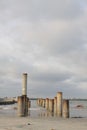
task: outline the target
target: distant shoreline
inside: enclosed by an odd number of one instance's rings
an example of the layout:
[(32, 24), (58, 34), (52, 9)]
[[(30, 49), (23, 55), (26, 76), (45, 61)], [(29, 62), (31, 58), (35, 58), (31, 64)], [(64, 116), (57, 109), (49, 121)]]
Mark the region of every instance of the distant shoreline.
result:
[(76, 99), (72, 98), (74, 99), (68, 99), (71, 101), (87, 101), (87, 99), (78, 99), (74, 98)]

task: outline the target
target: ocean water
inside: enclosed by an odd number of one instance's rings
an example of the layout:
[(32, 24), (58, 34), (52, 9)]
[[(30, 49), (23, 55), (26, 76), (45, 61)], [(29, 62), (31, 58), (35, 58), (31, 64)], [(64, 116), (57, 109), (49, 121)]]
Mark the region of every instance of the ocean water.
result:
[[(78, 117), (81, 118), (79, 117), (83, 118), (81, 117), (87, 118), (87, 101), (69, 101), (69, 110), (70, 116), (71, 118), (75, 117), (76, 118)], [(44, 117), (42, 116), (46, 117), (50, 116), (54, 116), (54, 115), (47, 111), (46, 110), (46, 109), (39, 106), (37, 104), (36, 100), (32, 100), (31, 103), (31, 108), (29, 110), (29, 116), (34, 117)], [(0, 116), (17, 116), (17, 109), (14, 108), (17, 108), (17, 104), (12, 104), (14, 105), (0, 105)], [(81, 106), (83, 107), (77, 107), (78, 105)]]
[[(86, 117), (87, 119), (87, 101), (69, 101), (70, 108), (69, 112), (70, 110), (70, 117)], [(76, 106), (80, 106), (79, 105), (83, 107), (78, 107)]]

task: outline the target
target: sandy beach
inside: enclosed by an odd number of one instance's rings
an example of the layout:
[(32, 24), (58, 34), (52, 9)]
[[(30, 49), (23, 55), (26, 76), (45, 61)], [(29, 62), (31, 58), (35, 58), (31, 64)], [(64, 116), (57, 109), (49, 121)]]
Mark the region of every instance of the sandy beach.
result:
[[(17, 114), (17, 110), (13, 108), (17, 107), (17, 104), (11, 105), (1, 106), (0, 113), (0, 130), (87, 130), (87, 117), (84, 116), (84, 112), (85, 114), (87, 113), (86, 109), (76, 109), (73, 107), (72, 106), (75, 106), (77, 104), (76, 101), (70, 108), (70, 115), (71, 115), (70, 118), (66, 118), (66, 119), (62, 117), (63, 118), (60, 118), (56, 116), (53, 116), (49, 113), (51, 112), (45, 111), (47, 110), (41, 107), (37, 106), (36, 101), (35, 101), (31, 103), (33, 104), (32, 105), (30, 109), (29, 114), (27, 117), (18, 117)], [(83, 105), (85, 106), (86, 102), (85, 104), (85, 101)], [(72, 113), (71, 112), (73, 112), (74, 109), (74, 113)], [(82, 103), (81, 101), (80, 103)]]
[(87, 130), (87, 118), (71, 118), (67, 119), (54, 117), (45, 118), (37, 117), (39, 118), (23, 117), (6, 117), (8, 116), (4, 117), (6, 116), (2, 117), (4, 116), (0, 117), (0, 130)]

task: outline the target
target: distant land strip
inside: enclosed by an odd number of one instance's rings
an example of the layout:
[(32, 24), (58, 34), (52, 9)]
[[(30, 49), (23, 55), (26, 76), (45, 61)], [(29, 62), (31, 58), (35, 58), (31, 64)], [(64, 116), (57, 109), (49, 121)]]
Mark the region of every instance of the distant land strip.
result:
[[(8, 105), (12, 104), (17, 103), (17, 97), (16, 99), (14, 98), (15, 99), (9, 98), (1, 98), (0, 101), (0, 105)], [(75, 98), (71, 98), (67, 100), (71, 101), (87, 101), (87, 99)], [(31, 100), (37, 100), (39, 98), (28, 98)]]

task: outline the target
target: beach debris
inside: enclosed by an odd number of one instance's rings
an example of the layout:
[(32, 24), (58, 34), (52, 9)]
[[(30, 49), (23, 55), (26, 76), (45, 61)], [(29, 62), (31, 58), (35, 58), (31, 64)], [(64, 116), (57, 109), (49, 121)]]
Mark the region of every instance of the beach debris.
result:
[(31, 125), (29, 122), (28, 125)]
[(84, 118), (80, 116), (76, 117), (71, 117), (74, 118)]
[(76, 108), (83, 108), (85, 106), (81, 105), (77, 105)]

